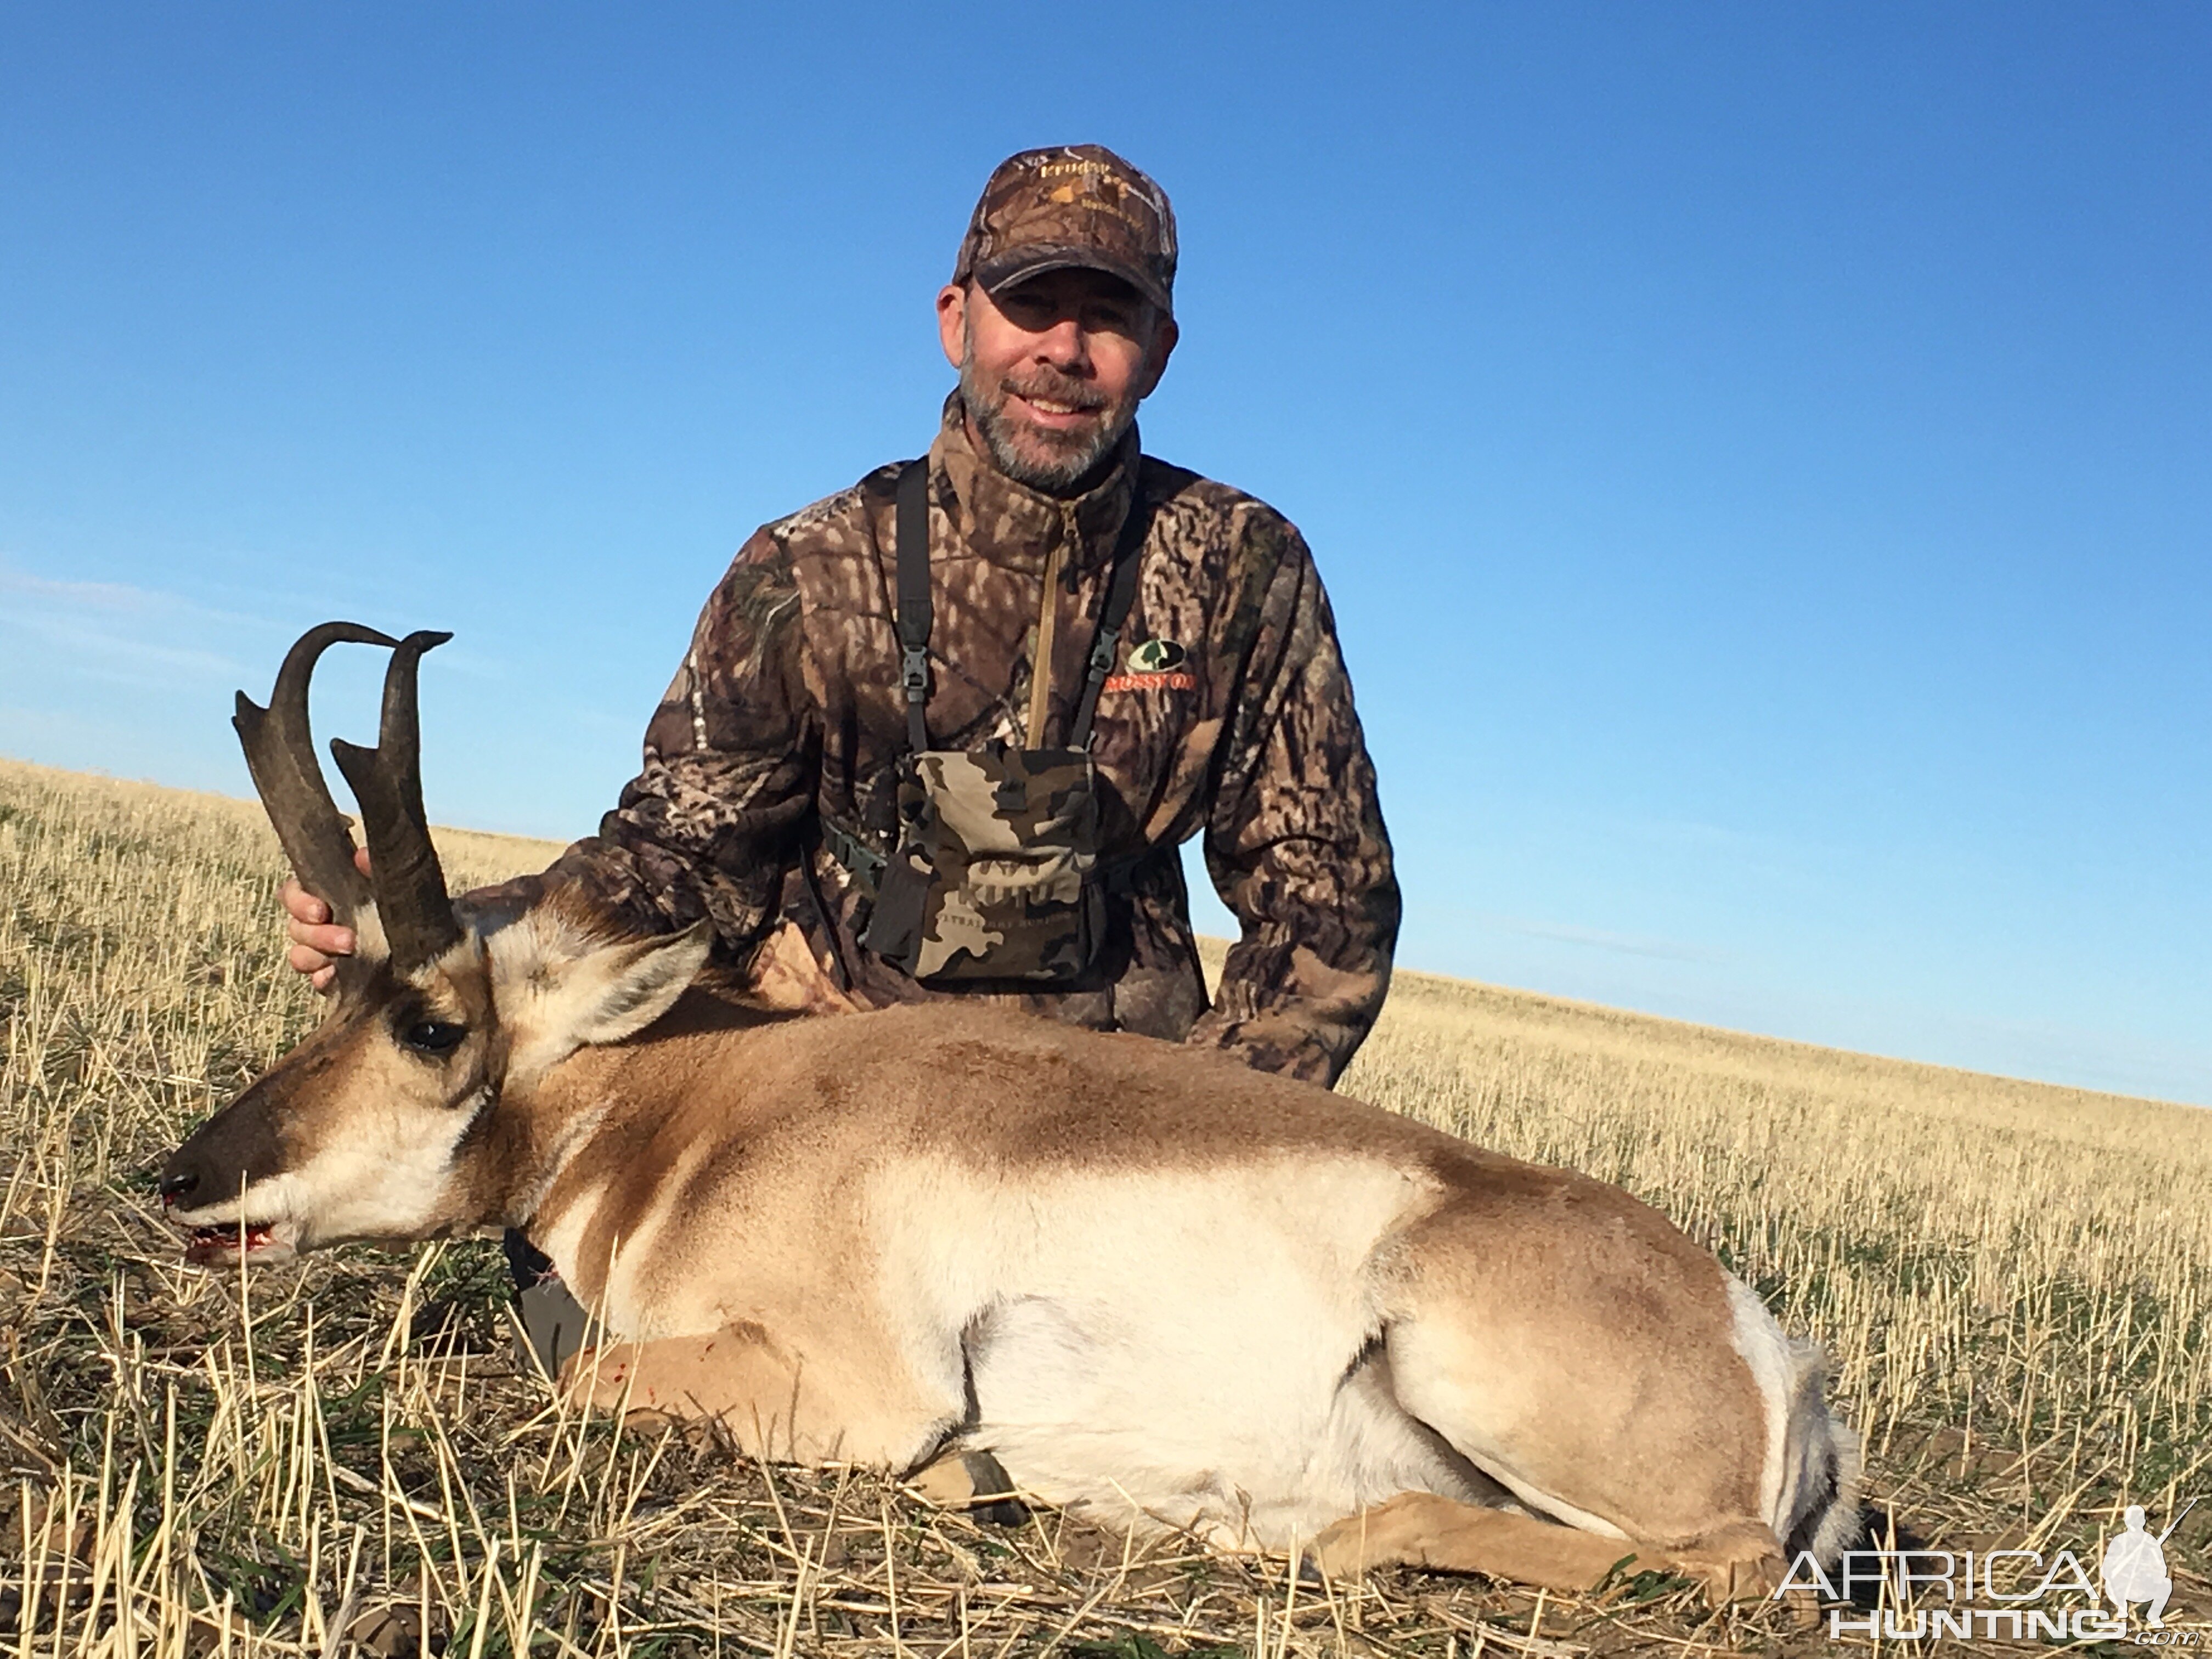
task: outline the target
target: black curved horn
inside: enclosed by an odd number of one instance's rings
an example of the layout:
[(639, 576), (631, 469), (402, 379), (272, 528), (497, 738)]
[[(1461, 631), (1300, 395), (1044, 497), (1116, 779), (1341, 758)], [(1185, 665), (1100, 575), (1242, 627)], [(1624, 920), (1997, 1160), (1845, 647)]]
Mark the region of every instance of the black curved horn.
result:
[(428, 964), (459, 940), (461, 934), (429, 833), (422, 795), (416, 677), (422, 654), (452, 638), (450, 632), (418, 630), (397, 643), (385, 682), (379, 744), (374, 750), (333, 738), (331, 750), (362, 808), (363, 827), (371, 855), (374, 896), (394, 967), (403, 972)]
[(307, 695), (312, 675), (321, 653), (332, 643), (350, 642), (394, 647), (392, 637), (356, 623), (334, 620), (309, 629), (288, 651), (265, 709), (239, 691), (234, 720), (254, 785), (294, 872), (305, 889), (330, 905), (337, 921), (350, 926), (358, 910), (373, 898), (369, 884), (355, 866), (350, 834), (328, 790), (316, 757), (309, 721)]

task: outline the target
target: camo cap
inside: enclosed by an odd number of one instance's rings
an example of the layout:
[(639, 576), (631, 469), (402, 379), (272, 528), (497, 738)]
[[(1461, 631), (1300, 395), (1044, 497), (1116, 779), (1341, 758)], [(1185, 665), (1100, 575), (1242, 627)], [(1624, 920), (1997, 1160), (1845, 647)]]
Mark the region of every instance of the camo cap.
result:
[(974, 277), (993, 295), (1038, 273), (1065, 268), (1095, 269), (1127, 282), (1164, 312), (1170, 312), (1177, 254), (1175, 220), (1165, 194), (1149, 176), (1102, 145), (1086, 144), (1029, 150), (1012, 155), (995, 167), (972, 215), (951, 281), (957, 284)]

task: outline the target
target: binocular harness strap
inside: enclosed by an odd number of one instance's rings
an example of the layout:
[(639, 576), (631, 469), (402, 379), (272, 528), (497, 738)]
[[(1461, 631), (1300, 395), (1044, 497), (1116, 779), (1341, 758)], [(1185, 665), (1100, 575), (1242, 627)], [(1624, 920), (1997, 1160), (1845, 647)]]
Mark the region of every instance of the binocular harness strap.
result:
[(928, 551), (927, 464), (926, 459), (907, 464), (896, 483), (896, 535), (897, 605), (896, 631), (902, 648), (901, 682), (907, 704), (910, 748), (917, 755), (930, 748), (925, 715), (929, 679), (927, 647), (933, 621)]
[[(928, 463), (923, 459), (907, 463), (896, 481), (896, 543), (897, 608), (896, 631), (902, 649), (901, 682), (907, 703), (910, 747), (916, 755), (930, 748), (925, 714), (929, 683), (927, 646), (933, 622), (928, 538)], [(1066, 746), (1079, 750), (1089, 748), (1099, 697), (1114, 664), (1121, 633), (1133, 604), (1150, 515), (1143, 499), (1140, 481), (1133, 481), (1133, 498), (1113, 555), (1113, 571)], [(1036, 665), (1040, 682), (1033, 696), (1049, 696), (1049, 664)]]
[(1115, 555), (1115, 568), (1101, 619), (1088, 659), (1086, 676), (1067, 745), (1080, 750), (1089, 749), (1098, 699), (1113, 667), (1124, 624), (1133, 606), (1140, 571), (1140, 550), (1150, 518), (1139, 496), (1133, 499)]

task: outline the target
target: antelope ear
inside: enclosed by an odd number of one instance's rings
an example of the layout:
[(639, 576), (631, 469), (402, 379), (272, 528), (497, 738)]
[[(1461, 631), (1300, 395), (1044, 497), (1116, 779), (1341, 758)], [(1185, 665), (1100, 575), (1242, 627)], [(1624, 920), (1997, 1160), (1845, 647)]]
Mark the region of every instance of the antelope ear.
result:
[(711, 923), (702, 921), (680, 933), (603, 947), (576, 962), (563, 977), (562, 1001), (566, 1004), (568, 1034), (580, 1047), (617, 1042), (646, 1028), (668, 1011), (691, 983), (710, 953), (714, 935)]
[(679, 934), (609, 939), (543, 908), (533, 908), (514, 924), (489, 934), (499, 1022), (510, 1035), (509, 1081), (538, 1075), (580, 1047), (616, 1042), (644, 1029), (670, 1009), (690, 985), (708, 957), (714, 936), (711, 923), (703, 921)]

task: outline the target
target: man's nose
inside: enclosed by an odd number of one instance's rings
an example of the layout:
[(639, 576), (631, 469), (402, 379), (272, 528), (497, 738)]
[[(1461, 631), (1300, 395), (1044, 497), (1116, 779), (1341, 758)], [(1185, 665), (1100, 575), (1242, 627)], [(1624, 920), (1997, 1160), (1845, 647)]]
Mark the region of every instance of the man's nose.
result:
[(1046, 331), (1039, 348), (1039, 356), (1057, 368), (1070, 371), (1085, 370), (1089, 367), (1087, 332), (1076, 319), (1064, 317)]

